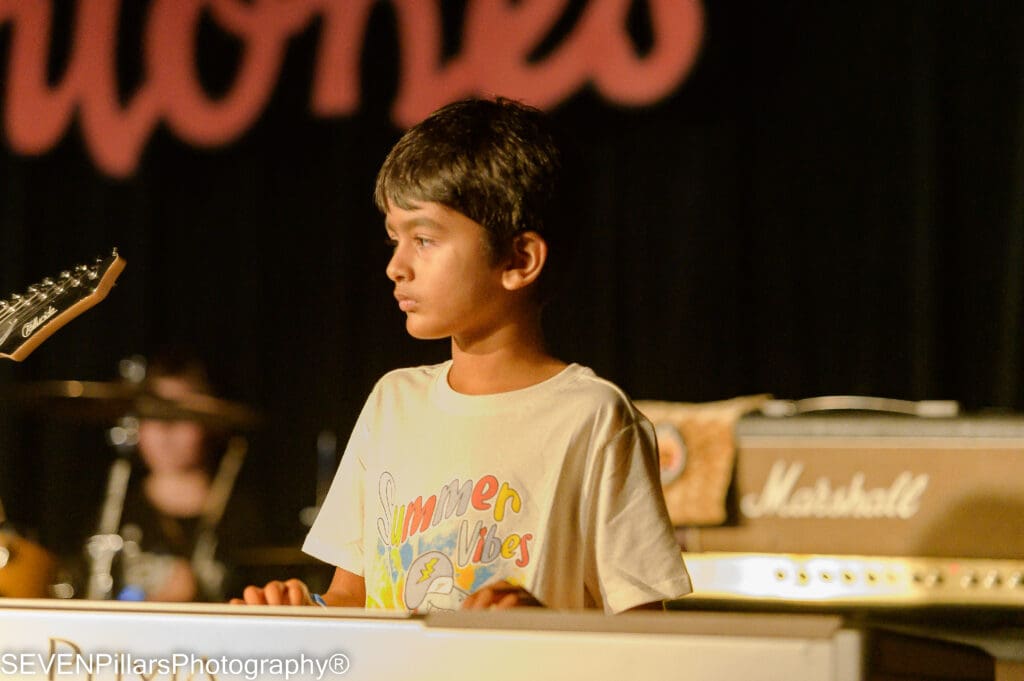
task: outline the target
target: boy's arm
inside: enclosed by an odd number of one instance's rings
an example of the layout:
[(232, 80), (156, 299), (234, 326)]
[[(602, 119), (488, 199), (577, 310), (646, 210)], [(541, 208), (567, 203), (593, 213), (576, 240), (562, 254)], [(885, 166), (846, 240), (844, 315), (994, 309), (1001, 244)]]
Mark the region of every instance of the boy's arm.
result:
[(322, 596), (324, 602), (331, 606), (344, 607), (365, 607), (366, 600), (365, 577), (340, 568), (335, 568), (335, 574), (327, 590)]
[[(242, 598), (234, 598), (229, 601), (233, 604), (262, 605), (314, 605), (307, 585), (299, 579), (290, 579), (285, 581), (272, 581), (261, 587), (251, 585), (245, 588)], [(365, 607), (365, 581), (363, 577), (341, 568), (336, 568), (334, 577), (327, 591), (321, 596), (327, 605), (342, 607)]]

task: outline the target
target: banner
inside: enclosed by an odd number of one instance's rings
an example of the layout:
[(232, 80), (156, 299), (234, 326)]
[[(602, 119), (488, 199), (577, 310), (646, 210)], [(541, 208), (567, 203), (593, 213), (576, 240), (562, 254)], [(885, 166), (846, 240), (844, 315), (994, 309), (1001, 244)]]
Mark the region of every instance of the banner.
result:
[[(76, 3), (64, 71), (54, 80), (50, 75), (56, 11), (52, 0), (0, 0), (0, 27), (11, 27), (3, 123), (9, 146), (20, 155), (41, 155), (53, 148), (66, 133), (76, 115), (87, 150), (98, 168), (115, 178), (132, 175), (156, 126), (165, 125), (182, 142), (209, 147), (228, 144), (242, 135), (263, 112), (280, 78), (297, 76), (281, 72), (290, 41), (319, 20), (319, 33), (309, 109), (318, 117), (348, 116), (360, 108), (360, 62), (367, 39), (367, 25), (377, 0), (152, 0), (141, 28), (142, 48), (133, 69), (142, 74), (138, 86), (125, 97), (118, 81), (122, 0), (80, 0)], [(702, 34), (703, 12), (699, 0), (649, 0), (645, 3), (652, 44), (640, 54), (628, 29), (633, 0), (590, 0), (558, 44), (536, 59), (532, 54), (567, 12), (568, 0), (526, 0), (514, 3), (497, 0), (469, 0), (464, 13), (458, 54), (445, 58), (441, 1), (391, 0), (398, 38), (398, 87), (391, 115), (396, 126), (407, 127), (449, 101), (477, 94), (499, 94), (551, 108), (589, 84), (608, 101), (625, 105), (649, 105), (668, 95), (680, 85), (695, 62)], [(204, 89), (199, 68), (200, 36), (210, 29), (240, 45), (234, 76), (227, 90), (215, 98)]]

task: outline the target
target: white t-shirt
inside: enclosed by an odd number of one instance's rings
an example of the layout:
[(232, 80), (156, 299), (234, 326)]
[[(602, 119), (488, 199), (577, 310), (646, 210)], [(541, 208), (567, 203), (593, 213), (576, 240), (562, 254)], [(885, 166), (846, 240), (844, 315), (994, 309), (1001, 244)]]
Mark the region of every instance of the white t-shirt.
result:
[(597, 377), (590, 369), (574, 364), (548, 380), (521, 390), (489, 395), (464, 395), (451, 390), (447, 378), (451, 362), (438, 365), (398, 370), (385, 375), (373, 389), (355, 426), (336, 477), (303, 547), (307, 553), (365, 578), (368, 607), (416, 610), (457, 609), (466, 597), (486, 584), (505, 579), (526, 589), (548, 607), (570, 609), (599, 607), (611, 613), (689, 593), (691, 586), (667, 514), (660, 486), (655, 439), (652, 427), (615, 385)]

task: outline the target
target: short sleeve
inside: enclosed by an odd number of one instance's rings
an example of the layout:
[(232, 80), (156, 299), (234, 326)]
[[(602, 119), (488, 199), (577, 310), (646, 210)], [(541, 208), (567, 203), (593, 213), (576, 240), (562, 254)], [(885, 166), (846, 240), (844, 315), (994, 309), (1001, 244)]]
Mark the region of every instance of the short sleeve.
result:
[(593, 531), (587, 587), (593, 595), (599, 594), (606, 612), (618, 612), (648, 603), (680, 597), (690, 592), (692, 588), (668, 515), (660, 484), (655, 436), (651, 424), (641, 416), (622, 428), (598, 454), (591, 484), (590, 525)]
[(364, 503), (366, 467), (369, 442), (369, 429), (367, 421), (370, 410), (368, 401), (353, 430), (342, 457), (334, 479), (315, 520), (303, 544), (303, 551), (314, 557), (358, 575), (364, 575)]

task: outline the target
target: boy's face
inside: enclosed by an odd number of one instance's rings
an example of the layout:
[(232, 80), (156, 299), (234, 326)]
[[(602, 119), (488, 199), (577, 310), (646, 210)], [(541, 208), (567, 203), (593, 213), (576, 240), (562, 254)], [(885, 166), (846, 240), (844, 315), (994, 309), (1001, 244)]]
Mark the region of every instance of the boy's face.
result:
[(386, 216), (386, 229), (394, 250), (385, 272), (395, 284), (395, 294), (400, 309), (407, 314), (406, 329), (414, 337), (423, 339), (453, 337), (462, 344), (487, 337), (502, 319), (508, 293), (502, 285), (502, 264), (493, 262), (487, 243), (487, 234), (481, 225), (457, 211), (437, 203), (425, 202), (406, 210), (390, 204)]

